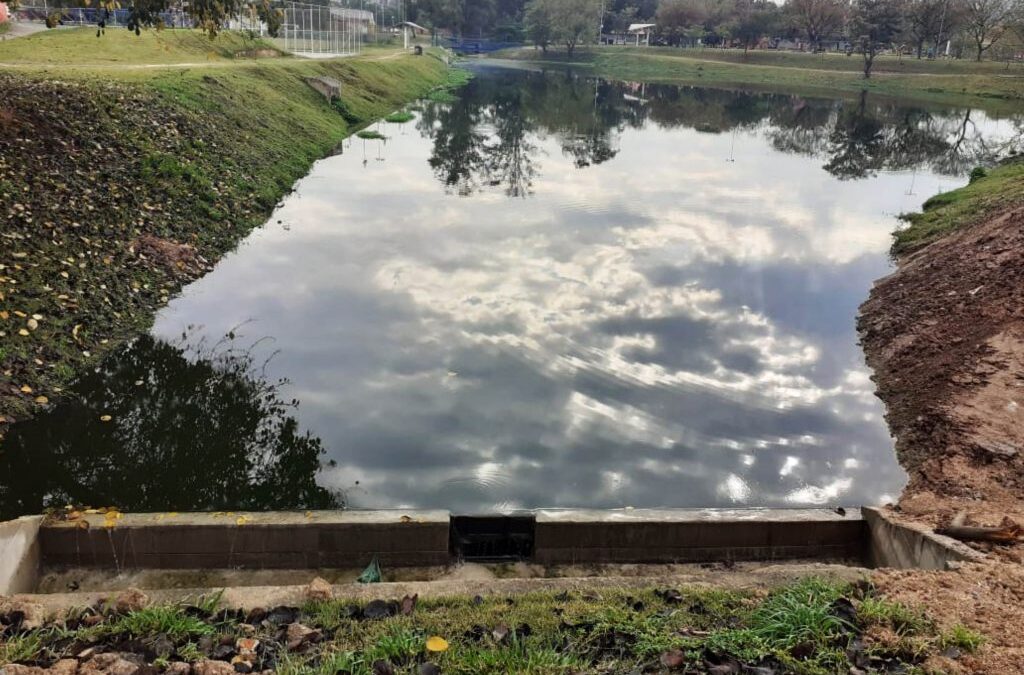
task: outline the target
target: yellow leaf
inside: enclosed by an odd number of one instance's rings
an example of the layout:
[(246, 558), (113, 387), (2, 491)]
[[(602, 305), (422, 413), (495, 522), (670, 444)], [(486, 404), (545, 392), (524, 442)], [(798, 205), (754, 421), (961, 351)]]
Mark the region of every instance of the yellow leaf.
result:
[(101, 422), (108, 422), (112, 420), (112, 417), (109, 415), (103, 415), (99, 418)]
[(432, 636), (427, 640), (426, 645), (427, 650), (433, 652), (443, 652), (449, 649), (449, 645), (448, 641), (441, 637), (437, 636)]
[(20, 336), (29, 336), (29, 331), (23, 328), (18, 331)]
[(43, 405), (48, 404), (49, 401), (47, 397), (42, 395), (37, 397), (36, 396), (35, 403)]
[(236, 525), (242, 526), (249, 522), (250, 518), (246, 516), (242, 515), (244, 516), (239, 516), (236, 520)]
[(5, 320), (9, 319), (9, 313), (6, 311), (0, 311), (0, 319)]
[(23, 385), (20, 389), (21, 392), (26, 394), (30, 394), (33, 392), (32, 388), (27, 385)]

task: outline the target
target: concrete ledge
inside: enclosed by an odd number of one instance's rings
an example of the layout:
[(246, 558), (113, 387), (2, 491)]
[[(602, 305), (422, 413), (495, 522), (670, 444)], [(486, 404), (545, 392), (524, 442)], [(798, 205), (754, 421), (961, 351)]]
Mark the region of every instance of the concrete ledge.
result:
[[(611, 576), (503, 579), (449, 579), (368, 584), (346, 583), (332, 585), (332, 596), (359, 602), (417, 594), (422, 598), (487, 595), (508, 596), (535, 592), (592, 591), (695, 585), (742, 589), (769, 588), (809, 576), (823, 576), (853, 582), (866, 578), (870, 572), (864, 568), (814, 563), (770, 565), (745, 565), (741, 563), (730, 569), (673, 569), (635, 576)], [(284, 605), (299, 606), (307, 600), (307, 585), (272, 586), (245, 586), (148, 589), (144, 591), (151, 603), (195, 602), (198, 597), (221, 592), (220, 607), (247, 609)], [(41, 605), (49, 617), (71, 608), (88, 606), (117, 596), (115, 592), (87, 592), (20, 595), (17, 599)]]
[(954, 539), (936, 534), (926, 527), (896, 522), (889, 513), (879, 508), (863, 507), (862, 512), (867, 524), (870, 538), (869, 551), (869, 563), (874, 567), (905, 569), (948, 570), (953, 563), (984, 560), (985, 555)]
[(79, 521), (48, 523), (39, 531), (43, 563), (54, 566), (101, 567), (121, 570), (142, 568), (175, 569), (232, 568), (257, 569), (334, 568), (365, 566), (376, 556), (381, 563), (394, 566), (427, 566), (448, 564), (449, 514), (444, 511), (332, 511), (318, 512), (147, 514), (127, 514), (109, 524), (103, 515), (86, 515), (84, 527)]
[(867, 532), (864, 521), (857, 512), (844, 515), (825, 509), (672, 509), (666, 510), (631, 509), (627, 510), (541, 510), (536, 514), (534, 561), (540, 564), (570, 564), (599, 562), (636, 563), (705, 562), (727, 560), (842, 559), (862, 559), (866, 550)]
[(0, 523), (0, 596), (29, 592), (36, 588), (40, 571), (40, 548), (38, 540), (38, 531), (43, 520), (43, 516), (28, 516), (14, 520)]

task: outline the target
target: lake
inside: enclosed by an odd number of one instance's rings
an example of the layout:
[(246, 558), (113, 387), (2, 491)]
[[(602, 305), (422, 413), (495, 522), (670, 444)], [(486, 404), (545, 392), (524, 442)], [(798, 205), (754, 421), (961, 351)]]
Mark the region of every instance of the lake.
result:
[(546, 507), (670, 507), (856, 505), (894, 501), (905, 482), (855, 332), (855, 315), (874, 281), (893, 269), (887, 250), (898, 214), (917, 210), (929, 196), (965, 184), (970, 171), (1018, 147), (1024, 124), (965, 109), (925, 108), (864, 95), (841, 100), (704, 88), (605, 82), (572, 73), (482, 66), (454, 101), (425, 101), (413, 107), (414, 121), (374, 125), (387, 140), (348, 139), (338, 153), (317, 163), (263, 227), (160, 312), (152, 332), (111, 356), (77, 383), (73, 399), (11, 430), (0, 458), (0, 515), (16, 515), (70, 502), (135, 510), (436, 507), (467, 513)]

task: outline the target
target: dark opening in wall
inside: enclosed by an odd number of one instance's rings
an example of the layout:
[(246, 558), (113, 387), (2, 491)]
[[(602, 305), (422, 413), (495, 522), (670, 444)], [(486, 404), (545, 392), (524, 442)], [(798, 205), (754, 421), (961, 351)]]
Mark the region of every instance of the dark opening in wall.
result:
[(452, 516), (451, 521), (451, 552), (458, 559), (470, 561), (499, 561), (528, 559), (533, 556), (535, 523), (533, 515), (520, 516)]

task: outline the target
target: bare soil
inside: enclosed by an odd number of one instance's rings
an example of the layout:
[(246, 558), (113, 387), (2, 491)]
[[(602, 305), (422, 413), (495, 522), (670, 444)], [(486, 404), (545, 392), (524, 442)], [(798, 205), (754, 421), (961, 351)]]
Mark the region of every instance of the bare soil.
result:
[[(897, 454), (911, 479), (894, 511), (899, 518), (938, 528), (960, 515), (968, 525), (999, 526), (1006, 518), (1024, 525), (1024, 207), (1018, 207), (938, 241), (900, 261), (899, 270), (878, 282), (860, 312), (859, 327), (865, 352), (896, 441)], [(1018, 637), (1024, 627), (1024, 546), (972, 543), (974, 547), (992, 554), (988, 563), (967, 565), (955, 572), (887, 571), (875, 574), (875, 582), (891, 599), (925, 606), (946, 625), (962, 623), (983, 633), (989, 642), (977, 655), (933, 665), (942, 672), (1024, 673), (1024, 647)]]
[(1016, 208), (979, 225), (936, 242), (902, 261), (898, 271), (878, 283), (861, 309), (859, 326), (869, 365), (873, 368), (880, 398), (886, 403), (889, 426), (895, 437), (898, 456), (911, 478), (897, 508), (906, 517), (937, 526), (964, 510), (973, 524), (997, 526), (1007, 516), (1024, 523), (1024, 302), (1024, 208)]

